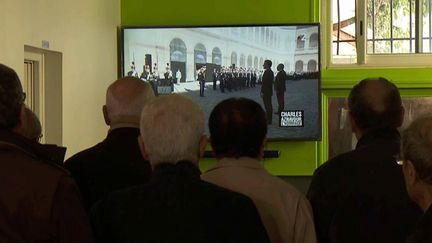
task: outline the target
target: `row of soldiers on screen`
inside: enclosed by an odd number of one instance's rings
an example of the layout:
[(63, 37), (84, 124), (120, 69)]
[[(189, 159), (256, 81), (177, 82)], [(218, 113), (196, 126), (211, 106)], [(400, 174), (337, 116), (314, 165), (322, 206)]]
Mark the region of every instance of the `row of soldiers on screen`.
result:
[(160, 86), (167, 87), (171, 87), (171, 93), (174, 89), (174, 83), (180, 82), (181, 76), (181, 71), (177, 70), (175, 79), (173, 76), (169, 63), (166, 63), (165, 70), (161, 76), (156, 62), (151, 70), (149, 65), (145, 65), (142, 70), (144, 70), (139, 77), (138, 73), (135, 69), (135, 65), (132, 61), (131, 67), (131, 71), (128, 72), (127, 76), (138, 77), (142, 80), (149, 82), (155, 94), (157, 95), (159, 94), (158, 87)]
[(213, 90), (217, 90), (217, 81), (219, 81), (219, 88), (222, 93), (224, 93), (225, 89), (229, 92), (240, 90), (247, 88), (251, 88), (256, 86), (257, 82), (259, 82), (260, 72), (255, 69), (235, 68), (229, 67), (227, 68), (223, 67), (219, 70), (214, 69), (213, 74)]
[(159, 82), (162, 86), (164, 81), (169, 82), (175, 82), (180, 80), (182, 75), (180, 71), (178, 69), (174, 78), (173, 73), (170, 67), (169, 63), (167, 63), (164, 71), (162, 75), (159, 74), (162, 74), (158, 71), (158, 67), (156, 62), (151, 70), (149, 65), (147, 65), (143, 66), (143, 71), (140, 76), (136, 70), (134, 62), (132, 62), (130, 68), (131, 66), (131, 70), (127, 73), (127, 76), (140, 78), (140, 79), (148, 81), (155, 81)]

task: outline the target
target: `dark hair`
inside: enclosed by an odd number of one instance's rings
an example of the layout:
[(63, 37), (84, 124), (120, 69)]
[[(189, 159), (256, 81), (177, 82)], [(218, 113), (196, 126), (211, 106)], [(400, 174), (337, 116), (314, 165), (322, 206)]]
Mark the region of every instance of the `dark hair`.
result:
[(399, 127), (401, 124), (401, 120), (403, 111), (401, 97), (397, 87), (391, 82), (384, 78), (380, 77), (378, 78), (371, 78), (365, 79), (353, 87), (348, 98), (348, 103), (350, 114), (359, 128), (365, 130), (388, 129), (393, 129)]
[(18, 76), (14, 70), (0, 63), (0, 129), (6, 129), (8, 130), (13, 128), (19, 123), (20, 117), (20, 113), (25, 97), (22, 88), (21, 83)]
[(267, 64), (269, 68), (270, 67), (272, 66), (272, 61), (267, 59), (264, 61), (264, 64)]
[(267, 124), (264, 110), (262, 108), (259, 104), (252, 100), (245, 98), (229, 98), (219, 103), (211, 112), (209, 120), (209, 127), (212, 147), (217, 158), (228, 157), (234, 157), (236, 158), (244, 156), (255, 158), (259, 156), (261, 146), (267, 132)]
[(279, 69), (279, 67), (282, 71), (284, 68), (284, 64), (281, 63), (277, 65), (277, 69)]

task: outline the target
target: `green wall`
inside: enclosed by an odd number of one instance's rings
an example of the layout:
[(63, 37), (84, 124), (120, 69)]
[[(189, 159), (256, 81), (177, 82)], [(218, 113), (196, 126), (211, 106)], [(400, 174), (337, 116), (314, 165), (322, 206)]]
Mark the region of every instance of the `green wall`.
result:
[[(247, 24), (268, 23), (296, 23), (319, 22), (320, 11), (319, 6), (319, 0), (273, 0), (268, 2), (255, 0), (233, 0), (204, 1), (192, 0), (174, 1), (170, 0), (165, 1), (121, 0), (121, 25), (128, 26), (185, 25)], [(432, 74), (432, 69), (427, 68), (371, 69), (336, 69), (328, 70), (324, 68), (322, 75), (323, 99), (323, 142), (271, 142), (267, 145), (267, 149), (275, 149), (281, 152), (280, 157), (276, 159), (265, 159), (264, 164), (272, 174), (286, 176), (311, 175), (316, 167), (327, 159), (326, 127), (327, 123), (326, 104), (326, 97), (336, 97), (345, 95), (350, 87), (360, 79), (373, 76), (383, 76), (395, 81), (398, 87), (405, 89), (402, 94), (406, 93), (411, 95), (431, 93), (420, 88), (432, 88), (431, 78)], [(201, 169), (205, 170), (215, 161), (206, 159), (201, 162)]]

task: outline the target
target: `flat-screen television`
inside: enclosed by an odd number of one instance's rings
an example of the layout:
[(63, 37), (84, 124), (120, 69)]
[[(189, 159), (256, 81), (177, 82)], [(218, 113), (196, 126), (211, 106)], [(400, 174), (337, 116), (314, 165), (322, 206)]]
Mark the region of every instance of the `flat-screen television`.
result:
[[(244, 97), (252, 99), (261, 104), (268, 118), (268, 138), (275, 140), (321, 140), (320, 71), (320, 31), (319, 24), (270, 24), (266, 25), (198, 26), (152, 27), (121, 27), (120, 76), (135, 76), (152, 85), (156, 95), (164, 95), (172, 93), (179, 93), (189, 96), (200, 104), (206, 115), (207, 121), (213, 107), (222, 100), (232, 97)], [(266, 60), (270, 60), (272, 64), (273, 80), (269, 72), (265, 73), (263, 65)]]

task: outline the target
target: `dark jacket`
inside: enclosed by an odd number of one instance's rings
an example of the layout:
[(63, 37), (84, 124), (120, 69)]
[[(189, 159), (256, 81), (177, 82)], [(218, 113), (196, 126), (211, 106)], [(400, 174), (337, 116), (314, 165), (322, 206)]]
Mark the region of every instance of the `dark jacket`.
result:
[(76, 181), (82, 193), (85, 204), (87, 210), (89, 210), (93, 203), (107, 195), (109, 192), (130, 186), (148, 182), (151, 172), (151, 168), (148, 161), (144, 160), (140, 152), (138, 144), (139, 128), (118, 128), (109, 132), (106, 139), (93, 147), (78, 153), (70, 158), (65, 162), (65, 166), (69, 170)]
[(267, 96), (272, 96), (273, 93), (273, 89), (274, 75), (273, 71), (269, 68), (264, 71), (262, 78), (262, 84), (261, 91), (262, 95)]
[(93, 208), (91, 217), (97, 241), (106, 243), (113, 242), (131, 242), (162, 243), (183, 242), (192, 243), (221, 242), (232, 243), (253, 242), (262, 243), (269, 242), (265, 231), (253, 202), (245, 196), (200, 180), (200, 171), (194, 164), (185, 161), (175, 164), (161, 164), (156, 168), (149, 184), (139, 186), (112, 193), (104, 200), (96, 204)]
[(373, 243), (396, 243), (403, 242), (421, 214), (419, 208), (410, 200), (406, 191), (401, 167), (397, 165), (395, 157), (399, 151), (399, 133), (395, 130), (383, 130), (367, 133), (359, 140), (355, 150), (335, 157), (318, 168), (315, 172), (307, 195), (312, 205), (315, 220), (318, 242), (324, 243), (328, 242)]
[(276, 93), (282, 93), (286, 91), (286, 84), (287, 76), (284, 70), (282, 70), (278, 72), (275, 78), (274, 87)]
[(66, 170), (59, 166), (64, 155), (64, 148), (42, 145), (12, 132), (1, 130), (0, 135), (0, 242), (5, 243), (38, 242), (92, 242), (90, 226), (81, 199), (77, 186)]
[(432, 207), (429, 207), (428, 209), (418, 222), (415, 228), (409, 236), (405, 242), (406, 243), (431, 243), (432, 241)]

